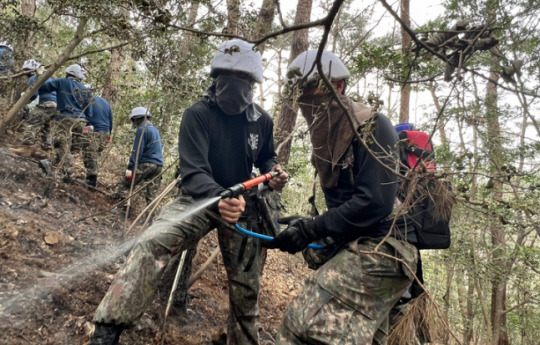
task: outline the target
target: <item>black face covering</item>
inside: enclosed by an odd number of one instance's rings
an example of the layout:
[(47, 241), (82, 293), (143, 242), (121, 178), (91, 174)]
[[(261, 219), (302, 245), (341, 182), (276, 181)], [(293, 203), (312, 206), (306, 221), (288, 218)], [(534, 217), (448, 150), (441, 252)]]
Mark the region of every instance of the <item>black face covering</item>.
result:
[(236, 77), (219, 75), (215, 81), (215, 100), (220, 109), (227, 115), (234, 115), (242, 113), (249, 106), (253, 103), (253, 91), (251, 83), (244, 79)]

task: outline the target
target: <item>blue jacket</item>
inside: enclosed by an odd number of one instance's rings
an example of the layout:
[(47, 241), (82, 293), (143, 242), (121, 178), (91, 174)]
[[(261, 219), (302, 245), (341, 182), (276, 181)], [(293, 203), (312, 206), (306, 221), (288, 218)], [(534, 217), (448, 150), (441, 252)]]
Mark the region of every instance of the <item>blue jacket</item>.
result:
[(4, 73), (9, 71), (11, 68), (13, 64), (13, 54), (11, 50), (6, 47), (2, 46), (1, 48), (0, 46), (0, 73)]
[(133, 170), (135, 165), (136, 155), (140, 140), (142, 135), (142, 140), (139, 151), (138, 163), (152, 163), (163, 167), (163, 161), (162, 148), (160, 136), (158, 130), (149, 121), (145, 121), (138, 126), (132, 151), (128, 167), (128, 170)]
[(92, 99), (90, 105), (86, 111), (86, 115), (88, 119), (90, 125), (94, 126), (94, 132), (111, 132), (113, 124), (113, 118), (111, 108), (108, 102), (104, 98), (100, 97), (96, 97)]
[(84, 85), (72, 78), (60, 78), (45, 82), (38, 91), (41, 92), (51, 92), (56, 91), (57, 101), (57, 110), (63, 115), (71, 117), (77, 117), (82, 119), (86, 119), (86, 115), (83, 111), (88, 107), (91, 99), (91, 95)]
[[(48, 92), (50, 91), (41, 91), (41, 89), (37, 91), (36, 92), (31, 98), (32, 101), (37, 97), (39, 96), (39, 100), (38, 104), (40, 104), (44, 103), (48, 101), (52, 101), (56, 103), (57, 100), (56, 95), (56, 91)], [(28, 87), (30, 87), (37, 79), (38, 78), (34, 75), (29, 78), (28, 83)], [(53, 80), (54, 79), (50, 78), (45, 82), (49, 82)]]

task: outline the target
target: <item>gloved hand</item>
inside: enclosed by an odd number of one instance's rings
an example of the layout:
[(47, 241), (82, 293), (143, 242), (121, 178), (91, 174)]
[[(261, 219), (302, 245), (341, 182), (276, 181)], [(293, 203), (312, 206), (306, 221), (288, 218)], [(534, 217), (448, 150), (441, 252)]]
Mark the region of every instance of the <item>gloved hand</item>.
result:
[[(312, 242), (320, 238), (320, 237), (317, 233), (313, 219), (309, 218), (291, 217), (285, 220), (288, 221), (289, 226), (272, 240), (267, 246), (270, 248), (277, 248), (288, 253), (293, 254), (300, 251)], [(283, 222), (284, 219), (280, 219), (280, 223)]]
[(133, 176), (133, 172), (130, 170), (126, 170), (125, 175), (126, 181), (131, 181)]
[(36, 73), (38, 76), (44, 73), (45, 69), (45, 66), (42, 65), (40, 66), (36, 69)]

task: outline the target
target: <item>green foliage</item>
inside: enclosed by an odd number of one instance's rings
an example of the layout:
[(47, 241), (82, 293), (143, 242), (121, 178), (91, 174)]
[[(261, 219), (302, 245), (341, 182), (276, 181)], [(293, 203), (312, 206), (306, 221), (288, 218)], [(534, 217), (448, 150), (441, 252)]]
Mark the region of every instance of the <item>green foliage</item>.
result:
[(355, 73), (364, 76), (370, 73), (375, 72), (391, 75), (395, 75), (400, 73), (403, 59), (402, 54), (388, 45), (382, 45), (375, 42), (372, 44), (363, 43), (360, 47), (360, 54), (353, 59), (352, 70)]

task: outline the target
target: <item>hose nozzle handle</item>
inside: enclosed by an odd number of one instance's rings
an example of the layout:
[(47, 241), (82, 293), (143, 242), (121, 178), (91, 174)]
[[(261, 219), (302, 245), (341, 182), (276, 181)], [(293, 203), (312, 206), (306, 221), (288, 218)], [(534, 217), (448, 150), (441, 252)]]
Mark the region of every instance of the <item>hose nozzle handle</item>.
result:
[(275, 172), (271, 172), (264, 174), (258, 176), (254, 178), (238, 184), (231, 187), (222, 192), (220, 196), (222, 199), (225, 198), (237, 197), (241, 193), (246, 190), (250, 189), (273, 178), (284, 172), (282, 170)]

